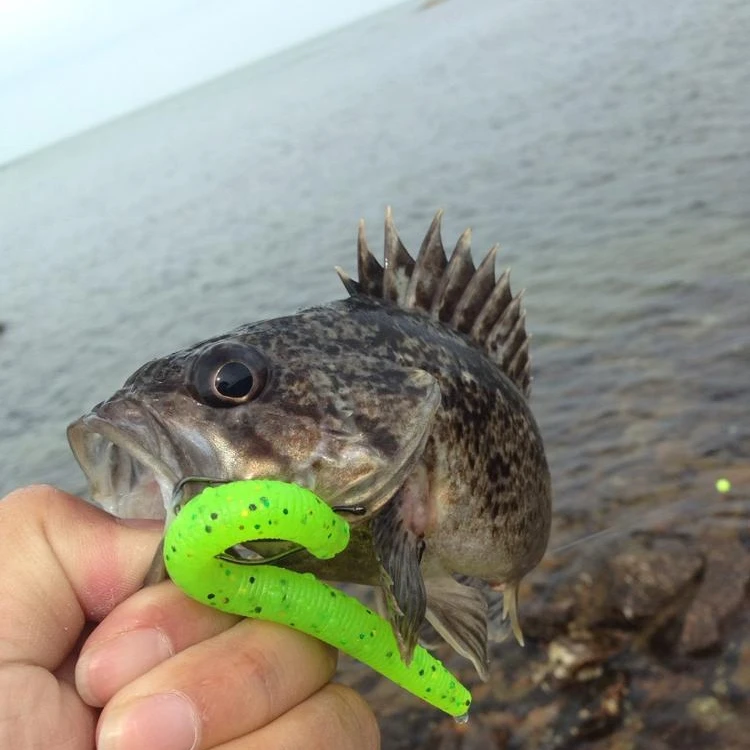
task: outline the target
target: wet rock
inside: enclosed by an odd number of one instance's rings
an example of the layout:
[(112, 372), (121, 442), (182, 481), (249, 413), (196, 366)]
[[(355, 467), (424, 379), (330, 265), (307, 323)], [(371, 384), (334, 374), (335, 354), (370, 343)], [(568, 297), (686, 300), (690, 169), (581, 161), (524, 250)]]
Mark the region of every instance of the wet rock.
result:
[(680, 650), (688, 654), (701, 652), (719, 646), (721, 639), (721, 623), (742, 605), (746, 598), (747, 587), (750, 582), (750, 555), (735, 534), (725, 535), (712, 534), (700, 544), (707, 560), (706, 570), (701, 584), (687, 611), (679, 643)]
[(621, 650), (624, 642), (623, 638), (607, 632), (595, 633), (584, 631), (578, 634), (558, 637), (548, 645), (548, 674), (555, 680), (557, 688), (563, 683), (588, 681), (600, 677), (603, 671), (603, 665), (607, 659)]
[(644, 535), (635, 539), (623, 550), (613, 556), (609, 564), (613, 586), (608, 593), (608, 600), (611, 607), (629, 623), (642, 622), (652, 618), (664, 619), (664, 613), (673, 609), (673, 603), (697, 580), (703, 569), (704, 563), (702, 555), (688, 543), (680, 539), (654, 538)]
[(678, 538), (657, 538), (643, 533), (629, 538), (601, 542), (590, 549), (585, 556), (567, 555), (570, 562), (536, 583), (524, 599), (530, 603), (524, 610), (524, 630), (532, 636), (552, 641), (558, 632), (584, 632), (601, 627), (649, 630), (657, 630), (678, 613), (684, 594), (696, 586), (704, 565), (703, 554), (695, 546)]
[(578, 711), (577, 719), (578, 723), (570, 728), (570, 737), (577, 740), (586, 739), (592, 739), (607, 736), (611, 731), (622, 719), (624, 703), (627, 693), (626, 680), (623, 674), (619, 674), (613, 683), (607, 686), (595, 700), (590, 704)]
[[(493, 645), (490, 682), (481, 684), (468, 663), (446, 650), (437, 653), (474, 693), (469, 723), (459, 727), (380, 678), (361, 676), (356, 687), (365, 689), (381, 721), (384, 750), (496, 750), (633, 750), (640, 747), (652, 750), (741, 750), (750, 744), (750, 466), (703, 466), (684, 481), (683, 496), (667, 518), (649, 528), (609, 537), (548, 556), (521, 589), (521, 619), (526, 637), (525, 649), (511, 641)], [(590, 529), (591, 517), (581, 514), (563, 519), (566, 534), (580, 538)], [(660, 503), (674, 503), (678, 492), (674, 488), (657, 496), (643, 496), (642, 504), (651, 510)], [(726, 476), (733, 484), (730, 493), (718, 495), (714, 486), (718, 476)], [(602, 517), (595, 522), (606, 526), (610, 521)]]

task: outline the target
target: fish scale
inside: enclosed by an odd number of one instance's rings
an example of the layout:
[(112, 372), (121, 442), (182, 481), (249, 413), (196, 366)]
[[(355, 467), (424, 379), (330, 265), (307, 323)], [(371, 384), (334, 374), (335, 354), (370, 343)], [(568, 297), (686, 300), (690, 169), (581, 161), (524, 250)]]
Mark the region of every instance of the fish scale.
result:
[[(523, 642), (516, 601), (519, 582), (542, 558), (549, 536), (552, 492), (542, 438), (529, 405), (531, 367), (522, 294), (512, 295), (508, 271), (495, 277), (496, 246), (475, 266), (471, 256), (471, 232), (464, 232), (448, 257), (441, 236), (441, 211), (434, 218), (414, 260), (400, 239), (389, 209), (385, 221), (384, 263), (373, 257), (361, 223), (357, 239), (357, 281), (337, 269), (350, 297), (275, 319), (251, 323), (143, 365), (116, 393), (68, 428), (71, 446), (89, 481), (95, 501), (122, 516), (144, 511), (171, 519), (171, 490), (183, 477), (200, 476), (222, 481), (268, 478), (305, 486), (349, 518), (353, 536), (345, 552), (328, 561), (303, 552), (281, 561), (286, 568), (328, 579), (374, 586), (403, 658), (408, 661), (427, 625), (475, 666), (483, 680), (489, 677), (489, 635), (502, 629), (487, 624), (500, 596), (516, 639)], [(253, 552), (274, 552), (272, 541), (248, 545)]]

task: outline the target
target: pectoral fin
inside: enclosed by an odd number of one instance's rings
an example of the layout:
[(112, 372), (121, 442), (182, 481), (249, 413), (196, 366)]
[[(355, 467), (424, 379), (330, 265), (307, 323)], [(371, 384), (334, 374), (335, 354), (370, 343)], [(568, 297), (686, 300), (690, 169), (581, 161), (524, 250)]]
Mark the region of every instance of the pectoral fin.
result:
[(371, 527), (374, 548), (381, 567), (381, 585), (384, 595), (386, 612), (397, 640), (404, 663), (410, 663), (425, 615), (427, 603), (425, 585), (420, 568), (421, 557), (424, 549), (424, 541), (406, 526), (402, 511), (402, 491), (398, 492), (372, 520)]
[(426, 583), (427, 597), (426, 619), (443, 639), (459, 653), (471, 661), (481, 679), (486, 682), (489, 678), (488, 632), (488, 607), (486, 599), (482, 592), (470, 585), (463, 585), (447, 574), (439, 578), (429, 578)]
[(423, 647), (431, 651), (433, 651), (445, 644), (445, 641), (436, 630), (432, 624), (426, 619), (420, 630), (419, 639), (419, 644)]

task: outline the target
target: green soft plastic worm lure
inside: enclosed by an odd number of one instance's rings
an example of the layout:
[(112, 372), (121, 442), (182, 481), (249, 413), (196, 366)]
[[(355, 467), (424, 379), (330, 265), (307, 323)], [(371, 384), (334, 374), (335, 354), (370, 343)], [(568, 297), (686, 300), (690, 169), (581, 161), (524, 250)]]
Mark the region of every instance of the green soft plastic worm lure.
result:
[(280, 623), (311, 635), (353, 656), (415, 695), (459, 720), (465, 720), (471, 701), (470, 693), (441, 663), (421, 647), (417, 647), (409, 666), (402, 661), (391, 625), (356, 599), (322, 582), (310, 573), (301, 574), (268, 564), (241, 564), (222, 557), (226, 550), (242, 542), (266, 539), (285, 540), (301, 545), (319, 559), (330, 559), (346, 548), (349, 540), (349, 525), (313, 493), (296, 485), (270, 480), (246, 480), (206, 488), (185, 505), (168, 528), (164, 544), (164, 557), (167, 570), (174, 583), (192, 598), (226, 612)]

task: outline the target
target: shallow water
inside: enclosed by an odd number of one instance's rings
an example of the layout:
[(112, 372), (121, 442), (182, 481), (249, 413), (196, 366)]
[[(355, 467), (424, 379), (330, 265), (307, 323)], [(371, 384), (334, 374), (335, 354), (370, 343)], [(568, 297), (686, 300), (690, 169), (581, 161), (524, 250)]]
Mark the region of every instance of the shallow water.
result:
[(435, 208), (444, 206), (446, 245), (471, 224), (478, 253), (500, 240), (499, 266), (512, 265), (516, 288), (525, 287), (535, 366), (534, 406), (546, 437), (560, 509), (584, 509), (670, 483), (696, 459), (741, 460), (750, 456), (750, 296), (750, 69), (745, 46), (750, 30), (750, 6), (738, 1), (635, 2), (619, 6), (595, 2), (494, 2), (447, 2), (422, 13), (404, 5), (11, 165), (0, 171), (0, 317), (8, 326), (0, 341), (0, 489), (42, 479), (77, 491), (83, 483), (63, 438), (65, 424), (106, 396), (144, 360), (248, 321), (342, 295), (332, 265), (353, 269), (355, 222), (365, 216), (373, 244), (380, 241), (383, 206), (390, 203), (407, 246), (416, 248)]

